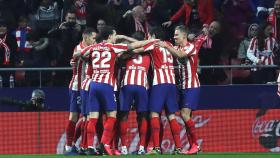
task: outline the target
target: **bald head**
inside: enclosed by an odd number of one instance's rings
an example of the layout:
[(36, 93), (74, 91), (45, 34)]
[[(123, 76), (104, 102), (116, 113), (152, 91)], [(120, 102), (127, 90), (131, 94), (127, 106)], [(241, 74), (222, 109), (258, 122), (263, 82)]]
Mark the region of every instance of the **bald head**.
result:
[(220, 23), (217, 21), (213, 21), (209, 26), (209, 35), (212, 37), (217, 34), (220, 33), (221, 29)]
[(135, 6), (132, 10), (132, 13), (133, 17), (141, 21), (141, 22), (145, 20), (145, 16), (144, 9), (142, 6), (138, 5), (139, 6)]

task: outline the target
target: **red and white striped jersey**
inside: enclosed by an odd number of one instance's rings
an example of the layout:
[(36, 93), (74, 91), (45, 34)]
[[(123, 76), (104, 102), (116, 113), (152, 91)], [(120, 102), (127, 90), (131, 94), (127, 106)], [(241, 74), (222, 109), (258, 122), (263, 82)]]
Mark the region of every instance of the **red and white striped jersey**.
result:
[(126, 71), (124, 76), (122, 85), (124, 86), (127, 85), (134, 85), (143, 86), (146, 88), (148, 88), (148, 82), (147, 73), (149, 69), (150, 65), (150, 60), (151, 62), (150, 55), (146, 53), (144, 54), (136, 54), (131, 58), (129, 58), (126, 62)]
[(85, 78), (87, 79), (83, 80), (81, 88), (82, 90), (89, 91), (90, 82), (93, 80), (90, 78)]
[[(151, 54), (153, 62), (154, 69), (153, 72), (153, 85), (163, 84), (167, 83), (171, 84), (175, 84), (175, 78), (173, 61), (173, 57), (169, 51), (167, 49), (159, 47), (154, 47), (154, 43), (151, 43), (144, 46), (145, 51), (150, 51), (151, 49)], [(172, 46), (173, 45), (169, 42), (165, 42), (168, 44)]]
[(85, 71), (86, 76), (82, 83), (81, 89), (88, 91), (89, 89), (89, 85), (91, 81), (92, 71), (92, 69), (91, 62), (86, 62), (86, 66)]
[(209, 38), (207, 35), (202, 34), (200, 35), (193, 40), (195, 41), (191, 42), (195, 45), (195, 47), (198, 52), (203, 45)]
[(187, 42), (185, 46), (184, 47), (176, 46), (175, 45), (175, 49), (180, 50), (186, 53), (187, 57), (181, 58), (183, 59), (178, 60), (180, 77), (180, 83), (181, 89), (194, 88), (200, 87), (200, 84), (199, 79), (197, 74), (198, 60), (198, 52), (194, 44)]
[(91, 77), (93, 73), (92, 66), (91, 62), (86, 62), (86, 67), (85, 71), (86, 75), (86, 78), (91, 78)]
[(277, 93), (277, 94), (280, 98), (280, 73), (279, 73), (277, 81), (278, 88)]
[[(82, 82), (85, 78), (85, 74), (86, 62), (80, 57), (73, 57), (71, 60), (76, 63), (72, 65), (72, 67), (73, 75), (69, 85), (69, 89), (76, 91), (80, 90)], [(74, 54), (81, 52), (84, 48), (84, 46), (81, 41), (81, 43), (80, 44), (76, 46), (74, 50)]]
[(92, 65), (93, 75), (92, 74), (92, 79), (94, 82), (110, 84), (112, 87), (114, 84), (114, 79), (115, 81), (114, 72), (114, 68), (115, 60), (117, 56), (117, 53), (123, 52), (128, 50), (128, 45), (126, 44), (113, 44), (105, 42), (101, 42), (103, 43), (96, 44), (90, 47), (91, 48), (87, 51), (90, 51), (90, 61)]
[(260, 60), (261, 60), (263, 65), (274, 65), (273, 59), (274, 57), (274, 52), (273, 52), (275, 47), (276, 41), (274, 37), (269, 37), (265, 39), (264, 50), (262, 51), (258, 50), (258, 41), (256, 37), (253, 37), (251, 41), (247, 51), (247, 56), (252, 62), (256, 63)]

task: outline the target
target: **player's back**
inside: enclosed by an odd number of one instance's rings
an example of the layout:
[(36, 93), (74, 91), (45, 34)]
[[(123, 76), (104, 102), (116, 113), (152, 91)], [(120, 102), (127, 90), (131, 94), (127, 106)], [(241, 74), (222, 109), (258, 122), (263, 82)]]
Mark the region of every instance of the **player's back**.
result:
[[(166, 49), (161, 47), (154, 47), (154, 44), (149, 44), (151, 45), (148, 45), (144, 48), (146, 52), (147, 51), (151, 50), (151, 54), (153, 62), (154, 74), (153, 81), (153, 85), (168, 83), (175, 84), (174, 66), (173, 63), (173, 57), (170, 52)], [(170, 42), (166, 42), (167, 44), (172, 45)]]
[(147, 75), (150, 65), (150, 60), (151, 62), (150, 55), (151, 54), (146, 53), (144, 54), (136, 54), (131, 57), (132, 58), (127, 59), (126, 64), (126, 72), (123, 81), (123, 85), (136, 85), (143, 86), (147, 88), (148, 86)]
[(93, 73), (92, 78), (94, 82), (104, 83), (108, 84), (113, 85), (114, 75), (114, 68), (115, 60), (117, 56), (117, 53), (119, 53), (127, 50), (128, 48), (126, 44), (113, 44), (105, 42), (103, 42), (92, 46), (91, 51), (90, 59), (92, 66)]

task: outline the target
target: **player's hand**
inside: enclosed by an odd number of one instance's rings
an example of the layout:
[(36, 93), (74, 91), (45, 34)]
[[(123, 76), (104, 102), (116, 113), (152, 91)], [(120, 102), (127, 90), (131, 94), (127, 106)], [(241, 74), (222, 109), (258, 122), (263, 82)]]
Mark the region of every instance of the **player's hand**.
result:
[(73, 66), (77, 65), (76, 64), (76, 60), (75, 62), (72, 58), (70, 61), (70, 65)]
[(162, 26), (166, 27), (170, 27), (172, 23), (172, 21), (168, 21), (163, 23), (162, 22)]
[(202, 32), (204, 35), (208, 35), (209, 33), (209, 28), (207, 27), (203, 27)]
[(129, 10), (124, 14), (123, 15), (122, 17), (125, 18), (129, 15), (133, 13), (131, 12), (133, 11)]
[(188, 39), (189, 41), (193, 41), (195, 39), (196, 35), (192, 33), (188, 35)]

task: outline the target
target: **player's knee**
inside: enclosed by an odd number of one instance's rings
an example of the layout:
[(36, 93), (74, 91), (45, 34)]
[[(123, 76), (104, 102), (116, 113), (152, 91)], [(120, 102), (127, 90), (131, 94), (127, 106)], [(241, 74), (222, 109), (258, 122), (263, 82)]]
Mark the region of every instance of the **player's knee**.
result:
[(70, 120), (74, 122), (77, 122), (78, 118), (78, 113), (76, 112), (70, 112), (69, 119)]
[(191, 118), (191, 114), (192, 110), (188, 108), (182, 108), (181, 111), (181, 116), (183, 117), (184, 121), (186, 121), (190, 119)]
[(151, 118), (158, 117), (159, 117), (159, 114), (156, 112), (151, 112), (150, 114)]
[(90, 112), (88, 118), (98, 118), (99, 116), (99, 112)]
[(172, 114), (168, 114), (168, 119), (171, 120), (176, 119), (176, 116), (173, 112)]
[(117, 112), (118, 111), (109, 111), (111, 112), (106, 112), (107, 116), (108, 117), (112, 117), (116, 118)]

